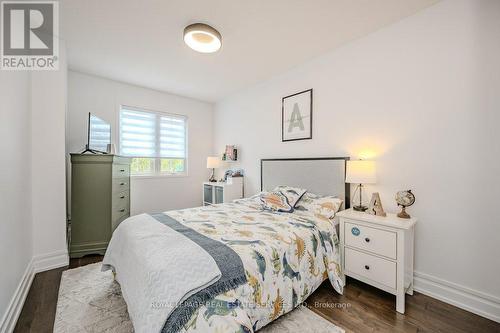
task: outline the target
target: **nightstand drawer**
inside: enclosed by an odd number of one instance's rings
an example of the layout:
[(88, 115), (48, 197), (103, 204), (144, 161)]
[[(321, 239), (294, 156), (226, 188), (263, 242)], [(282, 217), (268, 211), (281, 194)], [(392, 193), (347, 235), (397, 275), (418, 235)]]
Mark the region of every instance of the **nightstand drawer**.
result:
[(373, 228), (351, 222), (345, 221), (345, 245), (354, 247), (380, 255), (393, 259), (397, 258), (397, 245), (396, 241), (398, 235), (394, 232)]
[(347, 272), (351, 272), (358, 275), (381, 284), (390, 288), (396, 289), (396, 263), (391, 261), (374, 256), (349, 248), (345, 248), (345, 268)]

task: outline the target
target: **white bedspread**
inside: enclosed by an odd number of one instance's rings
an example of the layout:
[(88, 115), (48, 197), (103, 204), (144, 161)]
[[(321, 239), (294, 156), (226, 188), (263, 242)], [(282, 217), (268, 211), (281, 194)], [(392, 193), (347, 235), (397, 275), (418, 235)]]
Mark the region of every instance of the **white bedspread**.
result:
[(123, 296), (127, 304), (129, 313), (137, 333), (146, 332), (160, 332), (167, 318), (177, 305), (188, 297), (214, 283), (221, 277), (221, 273), (214, 259), (201, 247), (186, 237), (159, 222), (147, 214), (141, 214), (130, 218), (120, 224), (114, 232), (103, 261), (103, 270), (113, 269), (116, 273), (117, 282), (128, 288), (122, 288)]

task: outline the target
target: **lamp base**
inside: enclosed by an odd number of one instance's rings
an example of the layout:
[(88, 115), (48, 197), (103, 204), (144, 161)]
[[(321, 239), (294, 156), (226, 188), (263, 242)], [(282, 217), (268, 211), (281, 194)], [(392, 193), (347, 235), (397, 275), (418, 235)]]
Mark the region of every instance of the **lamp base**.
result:
[(354, 205), (353, 210), (358, 211), (364, 212), (365, 211), (369, 208), (368, 207), (361, 205), (357, 205), (359, 206), (355, 206)]
[(215, 177), (215, 170), (216, 169), (212, 168), (212, 174), (208, 181), (211, 182), (217, 182), (216, 178)]

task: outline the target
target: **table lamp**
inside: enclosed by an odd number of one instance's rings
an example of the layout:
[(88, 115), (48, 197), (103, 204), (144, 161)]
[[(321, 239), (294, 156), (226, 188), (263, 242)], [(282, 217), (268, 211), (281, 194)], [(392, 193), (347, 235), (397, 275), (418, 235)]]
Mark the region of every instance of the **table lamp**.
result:
[(219, 168), (221, 164), (221, 160), (219, 157), (215, 156), (211, 156), (207, 157), (207, 167), (208, 169), (212, 169), (212, 174), (209, 180), (209, 182), (216, 182), (215, 175), (215, 168)]
[(362, 205), (362, 190), (363, 184), (369, 184), (376, 183), (376, 173), (375, 162), (373, 161), (362, 160), (352, 161), (348, 160), (346, 168), (346, 177), (345, 182), (358, 184), (359, 192), (359, 205), (354, 206), (353, 209), (357, 211), (363, 211), (367, 210), (367, 207)]

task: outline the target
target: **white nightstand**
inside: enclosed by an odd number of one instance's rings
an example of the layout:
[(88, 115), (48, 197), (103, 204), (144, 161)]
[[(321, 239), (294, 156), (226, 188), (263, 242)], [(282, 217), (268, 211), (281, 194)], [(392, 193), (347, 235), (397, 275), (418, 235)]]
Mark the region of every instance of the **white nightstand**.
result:
[(337, 214), (339, 218), (340, 230), (341, 261), (344, 274), (396, 295), (396, 310), (401, 313), (405, 313), (405, 292), (413, 296), (414, 231), (414, 227), (417, 221), (415, 218), (407, 219), (398, 218), (395, 214), (387, 214), (386, 218), (348, 209)]
[(227, 182), (203, 182), (203, 206), (214, 204), (225, 203), (230, 202), (234, 200), (243, 198), (243, 177), (234, 177), (230, 178), (229, 177)]

